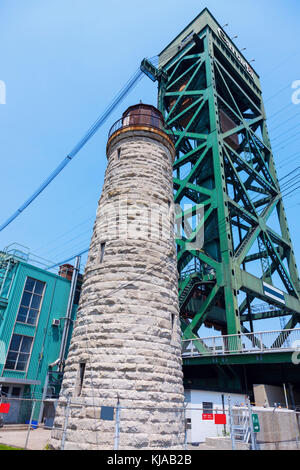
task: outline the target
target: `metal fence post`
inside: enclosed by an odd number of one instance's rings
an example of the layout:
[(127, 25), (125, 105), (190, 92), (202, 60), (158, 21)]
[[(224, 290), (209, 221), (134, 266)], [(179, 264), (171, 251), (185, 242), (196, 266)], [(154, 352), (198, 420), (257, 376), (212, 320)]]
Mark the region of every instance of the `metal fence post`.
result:
[(296, 432), (295, 437), (297, 449), (299, 449), (299, 426), (297, 414), (296, 410), (294, 410), (295, 414), (295, 424)]
[(229, 418), (230, 434), (232, 445), (232, 450), (236, 450), (236, 446), (234, 432), (233, 412), (232, 407), (231, 401), (231, 397), (229, 394), (228, 396), (228, 404)]
[(186, 409), (187, 403), (186, 406), (184, 404), (184, 427), (185, 433), (184, 446), (184, 450), (187, 450), (187, 422), (186, 413)]
[(253, 427), (252, 412), (252, 410), (249, 398), (247, 400), (247, 404), (249, 415), (249, 422), (251, 437), (251, 450), (256, 450), (256, 438)]
[(47, 372), (46, 378), (45, 380), (43, 392), (41, 405), (40, 408), (39, 416), (38, 421), (41, 422), (42, 420), (45, 403), (45, 401), (47, 394), (48, 387), (49, 381), (49, 372)]
[(68, 421), (69, 417), (69, 412), (71, 400), (71, 398), (72, 397), (68, 396), (67, 401), (65, 412), (65, 419), (63, 432), (62, 437), (61, 446), (61, 450), (64, 450), (65, 441), (66, 437)]
[(264, 349), (262, 335), (262, 333), (258, 333), (260, 334), (258, 335), (260, 339), (260, 350), (263, 351)]
[(120, 402), (118, 397), (116, 411), (116, 416), (115, 433), (114, 446), (114, 450), (118, 450), (119, 448), (120, 430)]
[(28, 428), (25, 444), (24, 449), (28, 449), (27, 448), (29, 437), (31, 426), (32, 421), (34, 413), (36, 402), (36, 400), (33, 400), (33, 404), (30, 417)]

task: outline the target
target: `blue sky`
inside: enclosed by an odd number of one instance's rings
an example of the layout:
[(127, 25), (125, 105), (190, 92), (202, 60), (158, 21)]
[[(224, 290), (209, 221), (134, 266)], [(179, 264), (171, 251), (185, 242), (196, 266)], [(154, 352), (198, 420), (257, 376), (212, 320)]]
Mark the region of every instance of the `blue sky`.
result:
[[(145, 2), (112, 0), (108, 3), (95, 0), (0, 0), (0, 38), (1, 46), (0, 79), (6, 83), (6, 105), (0, 105), (0, 131), (2, 208), (0, 218), (1, 223), (17, 209), (69, 152), (138, 67), (142, 59), (158, 54), (204, 7), (208, 7), (221, 25), (230, 23), (226, 30), (231, 37), (239, 35), (234, 41), (238, 48), (247, 47), (245, 54), (261, 77), (271, 139), (279, 176), (283, 176), (298, 166), (300, 133), (299, 117), (300, 106), (291, 102), (293, 80), (300, 80), (299, 59), (299, 30), (300, 4), (298, 0), (228, 0), (224, 2), (220, 0), (175, 2), (170, 0)], [(15, 241), (26, 246), (39, 256), (58, 262), (83, 249), (88, 247), (97, 204), (103, 181), (106, 164), (105, 148), (109, 127), (119, 118), (126, 107), (140, 101), (156, 104), (157, 85), (145, 77), (89, 143), (34, 203), (0, 234), (0, 248)], [(300, 261), (300, 227), (299, 222), (300, 192), (299, 188), (286, 201), (288, 220), (297, 260)]]

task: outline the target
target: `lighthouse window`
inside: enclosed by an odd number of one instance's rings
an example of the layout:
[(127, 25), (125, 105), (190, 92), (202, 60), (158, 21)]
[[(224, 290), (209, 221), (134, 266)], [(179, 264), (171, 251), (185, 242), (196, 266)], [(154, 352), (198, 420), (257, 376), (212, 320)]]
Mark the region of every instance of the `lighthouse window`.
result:
[(81, 395), (83, 383), (85, 371), (86, 365), (85, 361), (81, 363), (79, 363), (79, 368), (78, 372), (77, 381), (75, 392), (78, 397)]
[(175, 314), (171, 314), (171, 344), (176, 344), (176, 333), (177, 333), (176, 329)]
[(103, 242), (102, 244), (101, 242), (100, 249), (100, 265), (103, 261), (105, 249), (105, 242)]

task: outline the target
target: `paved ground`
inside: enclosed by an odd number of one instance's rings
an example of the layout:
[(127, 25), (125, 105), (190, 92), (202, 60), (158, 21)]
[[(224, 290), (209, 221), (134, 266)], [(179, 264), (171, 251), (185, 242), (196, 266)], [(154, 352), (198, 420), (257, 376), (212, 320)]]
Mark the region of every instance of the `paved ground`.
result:
[[(3, 430), (3, 428), (0, 428), (0, 444), (5, 444), (17, 447), (22, 447), (24, 449), (27, 435), (27, 430)], [(30, 430), (30, 433), (27, 448), (30, 450), (43, 450), (46, 446), (50, 439), (51, 430), (41, 429)]]
[[(0, 428), (0, 444), (4, 444), (24, 448), (25, 446), (27, 435), (27, 430), (23, 429), (22, 430), (16, 429), (12, 430)], [(31, 429), (28, 442), (27, 449), (32, 450), (43, 450), (46, 446), (50, 439), (51, 434), (51, 430), (48, 430), (41, 428), (33, 430)], [(231, 446), (214, 445), (210, 445), (206, 442), (207, 443), (202, 443), (197, 446), (188, 445), (186, 450), (212, 450), (214, 451), (223, 449), (224, 450), (229, 450)]]

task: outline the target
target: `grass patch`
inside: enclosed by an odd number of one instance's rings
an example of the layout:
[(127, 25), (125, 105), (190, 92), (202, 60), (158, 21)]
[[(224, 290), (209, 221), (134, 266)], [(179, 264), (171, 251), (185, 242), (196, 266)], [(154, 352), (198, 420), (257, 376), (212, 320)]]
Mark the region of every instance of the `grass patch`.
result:
[(24, 449), (17, 447), (10, 446), (8, 445), (0, 444), (0, 450), (24, 450)]

